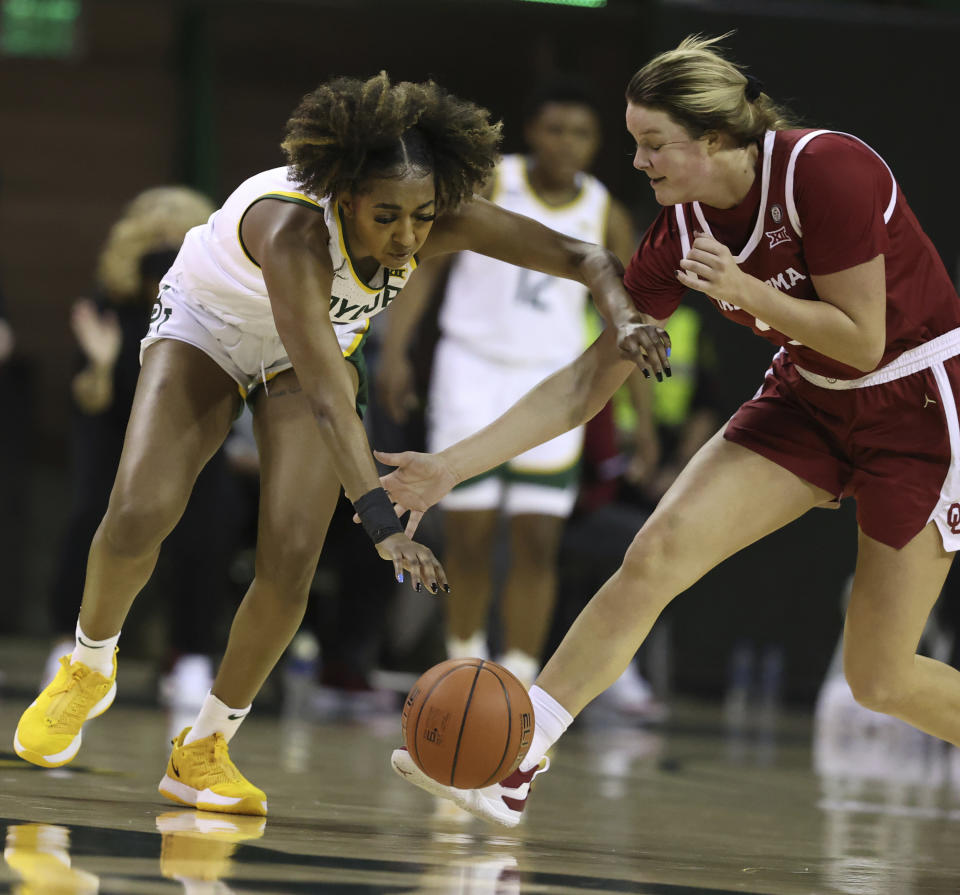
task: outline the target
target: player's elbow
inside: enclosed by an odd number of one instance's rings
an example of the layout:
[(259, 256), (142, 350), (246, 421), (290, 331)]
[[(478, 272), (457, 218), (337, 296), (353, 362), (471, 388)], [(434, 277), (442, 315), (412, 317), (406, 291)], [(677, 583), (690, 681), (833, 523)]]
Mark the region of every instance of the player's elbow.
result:
[(885, 331), (872, 336), (865, 335), (857, 339), (850, 356), (846, 362), (856, 369), (865, 373), (871, 372), (877, 368), (881, 361), (885, 351)]

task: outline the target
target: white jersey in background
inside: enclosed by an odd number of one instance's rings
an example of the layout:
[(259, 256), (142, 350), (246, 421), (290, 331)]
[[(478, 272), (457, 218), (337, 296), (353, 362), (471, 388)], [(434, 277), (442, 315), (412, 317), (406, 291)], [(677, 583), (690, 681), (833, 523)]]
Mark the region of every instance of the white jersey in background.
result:
[[(441, 332), (434, 359), (428, 403), (428, 446), (431, 451), (441, 450), (490, 423), (544, 378), (580, 355), (587, 341), (585, 308), (588, 292), (582, 284), (510, 265), (475, 253), (462, 252), (453, 260), (439, 316)], [(448, 510), (484, 510), (498, 508), (508, 514), (534, 513), (564, 517), (570, 514), (577, 494), (578, 466), (584, 431), (580, 426), (523, 453), (487, 475), (456, 486), (440, 503)], [(604, 244), (610, 197), (605, 187), (591, 175), (580, 174), (577, 197), (561, 206), (548, 206), (535, 193), (528, 180), (524, 155), (508, 155), (498, 164), (492, 201), (504, 208), (535, 219), (555, 230), (591, 243)]]
[(267, 338), (278, 337), (261, 268), (243, 245), (240, 228), (244, 215), (258, 201), (268, 198), (291, 202), (315, 208), (323, 215), (330, 236), (329, 249), (334, 275), (329, 311), (341, 348), (349, 354), (369, 327), (369, 318), (384, 310), (399, 292), (416, 265), (415, 259), (398, 269), (379, 268), (367, 284), (357, 275), (347, 246), (338, 203), (330, 198), (318, 199), (305, 193), (290, 177), (292, 168), (279, 167), (255, 175), (243, 182), (205, 224), (191, 229), (186, 236), (176, 261), (161, 282), (161, 287), (175, 290), (189, 304), (246, 333)]
[[(588, 291), (581, 283), (518, 267), (468, 251), (458, 254), (452, 265), (439, 318), (442, 336), (464, 344), (487, 359), (520, 366), (553, 364), (560, 367), (581, 354), (585, 343), (584, 312)], [(492, 201), (503, 208), (530, 217), (559, 232), (591, 243), (604, 244), (610, 194), (594, 176), (579, 174), (579, 190), (575, 198), (559, 207), (546, 204), (536, 195), (527, 178), (525, 155), (506, 155), (497, 166)]]

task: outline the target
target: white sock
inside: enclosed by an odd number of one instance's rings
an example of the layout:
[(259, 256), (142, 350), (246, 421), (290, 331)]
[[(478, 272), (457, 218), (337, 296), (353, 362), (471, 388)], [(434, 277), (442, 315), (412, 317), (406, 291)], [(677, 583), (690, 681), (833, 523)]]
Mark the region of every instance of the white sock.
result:
[(209, 736), (219, 731), (228, 743), (236, 733), (240, 725), (251, 709), (250, 705), (244, 708), (238, 709), (229, 707), (210, 692), (205, 698), (196, 720), (184, 740), (184, 745)]
[(79, 662), (107, 677), (112, 677), (114, 652), (120, 636), (120, 632), (113, 636), (104, 640), (94, 640), (83, 632), (78, 621), (76, 628), (76, 637), (75, 646), (71, 658), (71, 663)]
[(534, 711), (535, 725), (533, 739), (527, 754), (521, 763), (520, 770), (527, 771), (537, 766), (548, 750), (560, 737), (574, 719), (564, 708), (545, 691), (537, 686), (533, 686), (529, 692)]
[(449, 636), (446, 641), (448, 659), (475, 658), (488, 659), (488, 652), (485, 631), (481, 630), (476, 632), (466, 639)]

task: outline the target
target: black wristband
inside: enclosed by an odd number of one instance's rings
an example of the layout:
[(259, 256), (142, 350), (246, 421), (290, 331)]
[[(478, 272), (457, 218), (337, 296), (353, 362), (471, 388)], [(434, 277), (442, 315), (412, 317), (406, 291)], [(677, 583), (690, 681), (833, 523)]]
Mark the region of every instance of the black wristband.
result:
[(354, 508), (360, 518), (361, 524), (368, 535), (375, 544), (394, 534), (403, 532), (403, 527), (384, 488), (378, 487), (364, 494), (353, 503)]

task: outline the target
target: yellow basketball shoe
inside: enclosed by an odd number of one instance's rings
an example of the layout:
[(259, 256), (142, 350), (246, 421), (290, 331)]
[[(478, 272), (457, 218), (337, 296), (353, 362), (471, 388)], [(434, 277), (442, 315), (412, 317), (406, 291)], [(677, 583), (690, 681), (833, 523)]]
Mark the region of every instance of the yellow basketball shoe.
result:
[(186, 727), (172, 742), (173, 748), (165, 774), (158, 787), (160, 793), (172, 801), (208, 811), (236, 814), (267, 816), (267, 799), (265, 793), (247, 781), (229, 757), (227, 741), (219, 732), (185, 745), (183, 741), (190, 728)]
[(85, 722), (100, 715), (108, 709), (114, 700), (116, 692), (116, 649), (114, 649), (112, 674), (107, 677), (80, 662), (71, 662), (70, 654), (60, 658), (60, 670), (21, 717), (14, 736), (14, 750), (18, 756), (34, 764), (49, 768), (61, 766), (72, 760), (80, 748), (82, 739), (81, 728)]

